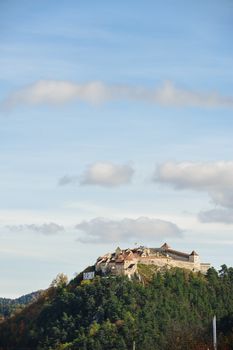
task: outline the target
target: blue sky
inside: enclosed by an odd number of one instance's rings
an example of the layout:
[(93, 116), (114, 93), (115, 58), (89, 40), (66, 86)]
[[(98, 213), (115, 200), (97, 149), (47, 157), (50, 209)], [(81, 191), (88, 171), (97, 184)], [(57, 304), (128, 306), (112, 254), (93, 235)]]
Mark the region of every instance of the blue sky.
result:
[[(233, 65), (232, 25), (233, 5), (231, 1), (116, 1), (45, 1), (7, 0), (0, 3), (0, 194), (0, 226), (1, 296), (17, 296), (39, 288), (46, 288), (57, 273), (64, 272), (71, 276), (96, 260), (98, 255), (114, 249), (118, 245), (124, 247), (131, 246), (135, 243), (157, 247), (166, 241), (179, 250), (190, 251), (194, 249), (200, 253), (202, 260), (210, 262), (217, 268), (224, 263), (232, 266), (233, 192), (233, 159), (232, 155)], [(146, 233), (140, 232), (139, 217), (145, 218)], [(122, 223), (126, 217), (127, 234), (122, 235)]]

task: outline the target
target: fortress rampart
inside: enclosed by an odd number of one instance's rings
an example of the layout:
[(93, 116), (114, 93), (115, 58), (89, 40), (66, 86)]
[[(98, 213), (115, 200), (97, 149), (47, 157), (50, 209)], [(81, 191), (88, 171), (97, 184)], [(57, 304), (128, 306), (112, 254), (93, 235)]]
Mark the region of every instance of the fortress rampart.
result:
[(103, 256), (98, 258), (96, 263), (95, 268), (97, 272), (102, 272), (105, 276), (106, 274), (119, 275), (128, 275), (129, 277), (137, 272), (137, 264), (154, 265), (159, 269), (164, 267), (169, 268), (175, 267), (187, 269), (196, 272), (200, 272), (205, 274), (211, 265), (208, 263), (201, 263), (199, 255), (194, 251), (189, 254), (182, 252), (174, 250), (165, 243), (159, 248), (152, 248), (140, 247), (138, 248), (122, 250), (118, 247), (114, 253), (109, 253)]

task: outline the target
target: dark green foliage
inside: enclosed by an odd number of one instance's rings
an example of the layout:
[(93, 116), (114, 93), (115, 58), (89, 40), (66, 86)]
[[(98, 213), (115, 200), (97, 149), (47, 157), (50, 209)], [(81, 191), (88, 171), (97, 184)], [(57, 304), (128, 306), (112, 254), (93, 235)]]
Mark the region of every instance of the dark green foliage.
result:
[(36, 291), (38, 292), (33, 292), (29, 294), (27, 294), (15, 299), (4, 298), (0, 298), (0, 318), (1, 316), (4, 318), (8, 317), (15, 313), (15, 311), (18, 311), (22, 309), (28, 304), (36, 300), (39, 295), (40, 295), (41, 291)]
[(223, 266), (219, 274), (213, 269), (209, 270), (207, 276), (189, 272), (179, 269), (154, 274), (151, 280), (147, 279), (146, 283), (141, 283), (136, 279), (130, 282), (126, 277), (104, 278), (98, 277), (90, 283), (77, 283), (77, 279), (73, 280), (68, 286), (62, 286), (48, 290), (41, 299), (27, 308), (22, 313), (2, 324), (0, 328), (0, 349), (8, 350), (19, 349), (44, 350), (123, 350), (132, 349), (133, 340), (136, 344), (136, 349), (150, 350), (183, 349), (198, 349), (210, 347), (211, 341), (211, 322), (213, 315), (217, 314), (219, 334), (219, 349), (232, 349), (233, 311), (233, 277), (232, 269)]

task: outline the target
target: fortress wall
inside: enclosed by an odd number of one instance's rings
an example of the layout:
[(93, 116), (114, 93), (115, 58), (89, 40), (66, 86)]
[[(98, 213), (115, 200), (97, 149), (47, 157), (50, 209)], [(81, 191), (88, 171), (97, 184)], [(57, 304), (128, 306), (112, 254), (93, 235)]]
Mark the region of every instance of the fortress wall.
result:
[(171, 261), (171, 259), (164, 257), (154, 257), (156, 258), (150, 257), (141, 257), (138, 259), (138, 263), (140, 263), (148, 265), (155, 264), (153, 265), (163, 266), (167, 264), (168, 264), (169, 261)]
[(128, 266), (130, 266), (132, 264), (137, 264), (138, 259), (131, 259), (133, 260), (128, 260), (124, 262), (124, 268), (128, 268)]
[(175, 254), (173, 254), (169, 252), (168, 255), (174, 259), (175, 260), (179, 260), (180, 261), (181, 260), (187, 262), (185, 261), (189, 261), (189, 258), (187, 257), (182, 256), (178, 256)]
[[(134, 273), (137, 269), (137, 263), (140, 263), (148, 265), (153, 265), (159, 268), (165, 267), (170, 268), (175, 267), (182, 268), (197, 272), (199, 271), (205, 274), (210, 267), (210, 264), (204, 263), (200, 263), (199, 258), (196, 262), (180, 260), (176, 259), (169, 256), (164, 256), (160, 254), (158, 256), (157, 254), (152, 256), (143, 256), (130, 260), (125, 260), (124, 263), (115, 263), (115, 261), (108, 262), (97, 264), (95, 265), (96, 271), (100, 271), (100, 270), (104, 273), (110, 273), (114, 275), (130, 275)], [(128, 267), (133, 264), (135, 265), (131, 268)]]
[(195, 264), (191, 262), (186, 261), (172, 260), (174, 259), (164, 257), (164, 258), (154, 258), (147, 257), (149, 258), (140, 258), (138, 262), (143, 264), (150, 265), (155, 265), (159, 267), (163, 267), (166, 266), (183, 268), (195, 271), (197, 271), (201, 270), (200, 265), (201, 264)]
[(199, 263), (187, 262), (189, 261), (185, 262), (175, 260), (177, 261), (171, 261), (171, 266), (182, 268), (188, 269), (194, 271), (200, 271), (200, 265)]
[(206, 263), (202, 263), (200, 264), (201, 272), (205, 274), (206, 274), (208, 270), (211, 266), (211, 265), (207, 263), (205, 264)]
[(128, 276), (130, 276), (136, 273), (137, 271), (137, 264), (135, 264), (132, 268), (124, 271), (124, 274)]

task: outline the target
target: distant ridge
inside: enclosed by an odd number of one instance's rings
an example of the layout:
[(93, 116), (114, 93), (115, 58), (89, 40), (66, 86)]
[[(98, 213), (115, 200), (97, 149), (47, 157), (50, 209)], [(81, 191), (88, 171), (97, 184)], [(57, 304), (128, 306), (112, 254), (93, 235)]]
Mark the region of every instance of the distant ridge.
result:
[(8, 298), (0, 297), (0, 320), (1, 318), (3, 319), (12, 315), (16, 310), (18, 311), (23, 308), (30, 303), (36, 300), (42, 292), (42, 290), (41, 290), (30, 293), (29, 293), (14, 299)]

